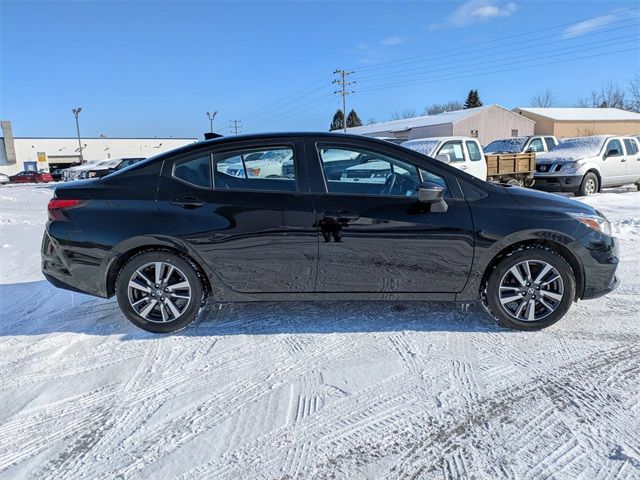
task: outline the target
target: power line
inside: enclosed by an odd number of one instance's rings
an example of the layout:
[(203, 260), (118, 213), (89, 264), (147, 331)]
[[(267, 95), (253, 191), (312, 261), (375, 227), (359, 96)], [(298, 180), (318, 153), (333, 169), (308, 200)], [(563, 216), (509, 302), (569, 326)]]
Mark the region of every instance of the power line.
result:
[[(577, 25), (585, 21), (592, 19), (594, 17), (590, 17), (579, 20), (563, 23), (548, 27), (515, 34), (496, 38), (482, 42), (475, 42), (472, 47), (477, 49), (482, 46), (504, 41), (514, 38), (521, 38), (530, 35), (535, 35), (552, 30), (573, 25)], [(409, 57), (401, 59), (391, 60), (365, 66), (359, 68), (360, 71), (367, 71), (381, 68), (385, 65), (391, 65), (408, 62), (416, 59), (429, 57), (435, 54), (448, 54), (452, 52), (468, 49), (468, 45), (448, 49)], [(617, 19), (610, 22), (602, 23), (594, 28), (601, 28), (622, 21), (637, 20), (638, 16), (633, 17), (628, 17), (621, 20)], [(615, 12), (619, 15), (634, 11), (637, 13), (640, 7), (633, 7)], [(533, 41), (530, 39), (523, 42), (528, 42)], [(487, 49), (481, 48), (483, 51)], [(544, 38), (548, 37), (545, 34)], [(510, 42), (511, 46), (514, 43)]]
[[(453, 76), (449, 75), (427, 81), (423, 80), (403, 83), (395, 83), (392, 85), (383, 85), (362, 89), (363, 92), (377, 91), (392, 88), (415, 85), (421, 85), (456, 79), (466, 78), (489, 75), (497, 73), (510, 72), (517, 70), (545, 66), (591, 58), (618, 53), (624, 53), (633, 51), (637, 52), (639, 48), (629, 48), (610, 51), (572, 58), (565, 58), (556, 61), (531, 64), (524, 65), (519, 67), (487, 71), (482, 73), (476, 73), (461, 76), (457, 75)], [(481, 71), (484, 69), (477, 69), (476, 71)], [(494, 67), (499, 67), (503, 65), (498, 65)]]
[[(545, 51), (534, 53), (527, 53), (499, 59), (472, 63), (466, 63), (464, 67), (471, 67), (483, 65), (489, 65), (497, 63), (497, 66), (512, 65), (529, 62), (540, 57), (548, 58), (577, 53), (587, 50), (594, 50), (632, 43), (637, 43), (638, 39), (637, 35), (628, 35), (594, 42), (590, 42), (566, 48), (554, 50), (555, 53), (549, 53)], [(421, 78), (433, 78), (435, 72), (451, 72), (457, 74), (465, 73), (471, 71), (475, 71), (478, 69), (461, 69), (454, 66), (438, 69), (432, 69), (408, 74), (400, 73), (380, 77), (373, 80), (384, 82), (377, 84), (373, 84), (361, 89), (361, 91), (366, 91), (370, 88), (385, 85), (384, 80), (391, 80), (397, 78), (407, 79), (418, 76), (413, 80), (418, 80)], [(515, 59), (512, 63), (503, 61)]]
[(346, 134), (346, 119), (347, 115), (346, 108), (346, 97), (347, 95), (355, 93), (354, 91), (347, 91), (346, 88), (351, 85), (357, 82), (353, 81), (347, 81), (347, 77), (355, 73), (356, 72), (350, 71), (346, 71), (343, 69), (336, 69), (333, 74), (340, 76), (336, 79), (334, 79), (332, 83), (340, 86), (340, 90), (334, 92), (334, 94), (338, 94), (342, 96), (343, 112), (343, 130)]
[[(468, 58), (474, 59), (486, 57), (494, 57), (498, 54), (514, 52), (518, 53), (517, 57), (522, 57), (528, 54), (528, 48), (518, 47), (520, 48), (510, 48), (497, 52), (490, 53), (485, 51), (479, 56), (472, 52), (467, 52), (465, 56), (457, 58), (460, 54), (456, 54), (448, 56), (433, 57), (436, 58), (447, 58), (448, 61), (436, 63), (431, 63), (427, 65), (409, 68), (392, 72), (382, 73), (358, 77), (358, 80), (373, 80), (393, 77), (402, 74), (403, 76), (410, 75), (422, 72), (428, 68), (428, 72), (434, 72), (433, 67), (436, 66), (448, 65), (463, 62)], [(544, 46), (554, 45), (559, 43), (568, 42), (566, 39), (542, 43), (539, 43), (530, 47), (534, 49)], [(638, 27), (638, 23), (595, 33), (599, 34), (611, 31), (617, 32), (626, 28)], [(585, 43), (579, 43), (576, 45), (561, 48), (576, 48), (587, 44)], [(605, 42), (612, 39), (604, 39), (589, 43), (594, 44)], [(505, 60), (504, 56), (498, 60)], [(590, 36), (588, 33), (582, 37)], [(638, 38), (637, 34), (632, 37)], [(517, 58), (513, 56), (507, 58)], [(620, 36), (613, 39), (621, 38)]]

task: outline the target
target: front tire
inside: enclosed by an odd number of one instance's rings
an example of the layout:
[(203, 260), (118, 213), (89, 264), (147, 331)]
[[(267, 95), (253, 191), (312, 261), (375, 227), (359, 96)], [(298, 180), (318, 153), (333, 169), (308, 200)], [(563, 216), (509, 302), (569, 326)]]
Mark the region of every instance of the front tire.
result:
[(502, 325), (509, 328), (524, 330), (537, 330), (550, 326), (562, 318), (569, 309), (574, 298), (576, 289), (574, 273), (571, 267), (565, 259), (553, 250), (543, 247), (531, 247), (522, 249), (503, 258), (490, 275), (486, 287), (486, 301), (491, 314)]
[(577, 196), (586, 196), (594, 194), (599, 191), (599, 181), (597, 176), (593, 172), (589, 172), (585, 174), (578, 190), (575, 194)]
[(170, 252), (158, 250), (140, 253), (131, 258), (119, 272), (116, 282), (116, 297), (121, 310), (132, 323), (142, 329), (156, 333), (164, 333), (177, 331), (188, 325), (196, 318), (205, 302), (205, 291), (196, 267), (189, 260)]

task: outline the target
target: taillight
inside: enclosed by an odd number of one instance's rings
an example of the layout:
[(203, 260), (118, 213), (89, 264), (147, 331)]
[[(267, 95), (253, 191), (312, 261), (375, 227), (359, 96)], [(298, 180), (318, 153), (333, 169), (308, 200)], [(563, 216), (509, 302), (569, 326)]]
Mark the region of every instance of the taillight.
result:
[(49, 201), (48, 206), (48, 212), (49, 220), (67, 221), (68, 219), (63, 212), (68, 209), (75, 208), (82, 205), (83, 201), (82, 200), (72, 199), (58, 199), (54, 198)]

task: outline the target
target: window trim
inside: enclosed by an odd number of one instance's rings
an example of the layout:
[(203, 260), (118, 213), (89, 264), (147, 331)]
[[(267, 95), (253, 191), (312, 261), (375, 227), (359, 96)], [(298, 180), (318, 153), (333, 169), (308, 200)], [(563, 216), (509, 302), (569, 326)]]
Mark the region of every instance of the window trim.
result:
[[(270, 145), (258, 144), (256, 146), (236, 147), (229, 145), (228, 148), (223, 148), (210, 152), (210, 162), (212, 173), (212, 191), (221, 192), (251, 192), (274, 193), (281, 193), (294, 194), (309, 193), (300, 190), (299, 180), (300, 166), (300, 158), (297, 154), (294, 142), (277, 142)], [(216, 171), (214, 159), (214, 155), (232, 152), (237, 152), (250, 150), (257, 151), (273, 150), (285, 148), (291, 150), (293, 154), (292, 158), (294, 166), (295, 174), (294, 182), (295, 186), (295, 190), (269, 190), (252, 188), (238, 189), (220, 189), (215, 187), (215, 175)], [(244, 159), (242, 159), (243, 167), (245, 166)], [(246, 166), (245, 168), (245, 174), (246, 176)], [(245, 176), (245, 180), (249, 178)]]
[[(214, 183), (213, 173), (211, 168), (212, 162), (211, 152), (203, 153), (186, 156), (182, 158), (173, 159), (172, 163), (170, 167), (169, 176), (173, 179), (187, 185), (203, 190), (208, 191), (212, 191)], [(210, 179), (211, 185), (210, 187), (206, 187), (189, 182), (176, 176), (175, 175), (175, 169), (177, 165), (201, 158), (204, 158), (205, 156), (209, 156), (209, 163)]]
[[(363, 147), (356, 145), (327, 142), (317, 141), (314, 144), (316, 155), (323, 181), (324, 191), (320, 194), (324, 195), (341, 196), (345, 197), (352, 196), (371, 198), (415, 199), (415, 196), (380, 194), (356, 193), (330, 192), (328, 186), (322, 158), (320, 151), (323, 148), (331, 148), (347, 150), (349, 149), (360, 150), (367, 150), (385, 156), (396, 159), (399, 161), (412, 165), (416, 170), (417, 175), (421, 183), (424, 181), (421, 174), (420, 169), (428, 170), (427, 168), (421, 167), (413, 162), (399, 158), (395, 155), (367, 146)], [(434, 175), (440, 176), (446, 184), (445, 193), (445, 198), (453, 198), (451, 195), (451, 188), (446, 176), (434, 172)]]

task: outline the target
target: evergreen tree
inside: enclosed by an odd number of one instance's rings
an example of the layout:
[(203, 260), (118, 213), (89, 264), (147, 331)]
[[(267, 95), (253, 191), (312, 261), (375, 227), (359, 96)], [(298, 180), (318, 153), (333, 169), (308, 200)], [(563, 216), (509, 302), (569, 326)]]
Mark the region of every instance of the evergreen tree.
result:
[(330, 131), (338, 130), (343, 128), (344, 115), (341, 109), (338, 109), (334, 115), (330, 126)]
[(464, 109), (466, 109), (480, 107), (483, 105), (482, 101), (481, 101), (477, 90), (470, 90), (470, 91), (466, 100), (464, 104)]
[(363, 124), (356, 112), (352, 109), (349, 113), (347, 117), (347, 128), (362, 126)]

